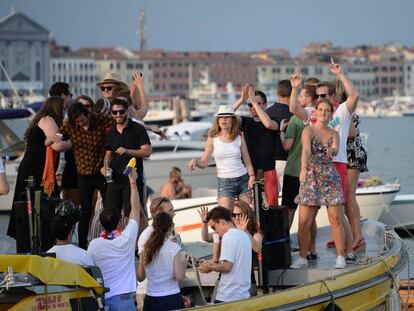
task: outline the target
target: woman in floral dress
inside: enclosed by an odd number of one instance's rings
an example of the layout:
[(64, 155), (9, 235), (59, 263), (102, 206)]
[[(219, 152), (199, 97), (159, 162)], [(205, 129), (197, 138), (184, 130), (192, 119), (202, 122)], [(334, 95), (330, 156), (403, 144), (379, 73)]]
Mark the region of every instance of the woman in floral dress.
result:
[(299, 204), (299, 228), (298, 232), (299, 238), (300, 257), (292, 264), (291, 268), (300, 268), (308, 265), (306, 257), (309, 248), (311, 224), (320, 206), (326, 206), (330, 223), (332, 228), (332, 234), (336, 247), (337, 256), (334, 267), (338, 269), (345, 268), (346, 264), (344, 256), (345, 242), (345, 236), (342, 221), (344, 197), (341, 187), (341, 180), (331, 159), (338, 153), (339, 143), (339, 134), (334, 130), (327, 126), (332, 117), (334, 106), (328, 99), (321, 99), (316, 105), (316, 122), (303, 130), (302, 137), (302, 152), (299, 194), (294, 201)]

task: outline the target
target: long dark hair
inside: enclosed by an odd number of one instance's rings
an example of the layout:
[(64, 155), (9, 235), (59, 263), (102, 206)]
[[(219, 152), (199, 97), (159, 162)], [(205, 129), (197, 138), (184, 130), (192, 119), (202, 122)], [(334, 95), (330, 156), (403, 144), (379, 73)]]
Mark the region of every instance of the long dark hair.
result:
[(153, 226), (154, 230), (150, 236), (144, 247), (145, 251), (144, 261), (144, 265), (150, 264), (157, 255), (158, 255), (159, 251), (163, 245), (168, 233), (171, 228), (173, 224), (172, 217), (166, 213), (162, 212), (155, 215), (153, 219)]
[(63, 107), (64, 103), (62, 98), (59, 96), (50, 96), (45, 102), (39, 111), (36, 113), (27, 129), (24, 135), (24, 139), (27, 140), (30, 132), (33, 128), (37, 125), (41, 118), (48, 116), (52, 117), (55, 121), (58, 127), (62, 126), (63, 118)]
[(249, 221), (247, 225), (247, 230), (252, 236), (257, 233), (261, 233), (262, 235), (262, 232), (258, 224), (255, 213), (252, 210), (248, 203), (247, 203), (243, 201), (235, 201), (234, 206), (236, 206), (241, 210), (243, 214), (247, 215), (247, 218)]

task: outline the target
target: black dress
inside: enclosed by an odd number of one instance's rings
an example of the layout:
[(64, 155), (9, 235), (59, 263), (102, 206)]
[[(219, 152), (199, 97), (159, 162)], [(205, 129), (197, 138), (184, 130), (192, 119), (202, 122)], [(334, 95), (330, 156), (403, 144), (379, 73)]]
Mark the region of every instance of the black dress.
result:
[[(41, 186), (46, 157), (46, 152), (45, 141), (46, 137), (42, 129), (37, 125), (33, 127), (28, 135), (25, 154), (19, 166), (17, 176), (15, 190), (8, 228), (7, 234), (11, 237), (16, 239), (16, 223), (15, 225), (16, 217), (15, 202), (20, 201), (26, 201), (26, 188), (28, 176), (34, 176), (34, 190), (43, 190), (43, 187)], [(55, 183), (55, 189), (52, 196), (57, 197), (58, 193), (56, 182)]]

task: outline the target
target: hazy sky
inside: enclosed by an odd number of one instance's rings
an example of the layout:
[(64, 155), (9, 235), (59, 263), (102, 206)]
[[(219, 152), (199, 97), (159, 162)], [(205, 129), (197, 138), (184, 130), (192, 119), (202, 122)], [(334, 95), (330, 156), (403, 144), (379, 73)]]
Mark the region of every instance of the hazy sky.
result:
[(148, 48), (160, 48), (168, 50), (203, 50), (240, 51), (259, 50), (269, 48), (285, 48), (297, 55), (309, 41), (332, 41), (335, 45), (350, 46), (361, 44), (373, 45), (394, 42), (399, 42), (410, 46), (414, 45), (414, 0), (295, 0), (130, 0), (0, 0), (0, 17), (9, 14), (11, 6), (29, 16), (49, 30), (60, 44), (68, 45), (74, 49), (82, 47), (122, 46), (138, 50), (138, 18), (140, 9), (146, 9)]

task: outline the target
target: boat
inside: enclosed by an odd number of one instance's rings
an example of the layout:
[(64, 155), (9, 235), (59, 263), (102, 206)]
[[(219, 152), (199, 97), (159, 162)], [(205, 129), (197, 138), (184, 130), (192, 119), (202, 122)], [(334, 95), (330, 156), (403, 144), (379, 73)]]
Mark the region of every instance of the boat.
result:
[[(176, 226), (176, 231), (182, 235), (183, 240), (196, 242), (200, 240), (200, 235), (199, 231), (201, 227), (200, 219), (196, 209), (205, 206), (211, 208), (217, 205), (217, 190), (205, 187), (195, 192), (196, 197), (189, 199), (174, 200), (173, 203), (176, 214), (174, 219)], [(395, 183), (389, 183), (373, 187), (361, 187), (357, 189), (357, 201), (360, 207), (362, 219), (378, 220), (383, 212), (391, 203), (400, 190), (400, 185)], [(329, 226), (329, 221), (327, 215), (326, 207), (322, 207), (319, 211), (316, 219), (318, 227)], [(296, 213), (292, 226), (291, 232), (297, 232), (298, 224), (298, 213)]]
[(396, 196), (389, 206), (383, 211), (379, 219), (379, 221), (393, 228), (404, 228), (408, 230), (414, 230), (414, 194), (401, 194)]
[(319, 259), (310, 262), (309, 267), (296, 270), (281, 268), (270, 270), (268, 276), (268, 286), (273, 288), (273, 293), (263, 294), (248, 299), (213, 305), (204, 303), (212, 300), (215, 284), (218, 277), (218, 273), (199, 274), (195, 268), (187, 273), (189, 280), (183, 289), (190, 295), (198, 310), (324, 310), (400, 310), (401, 304), (398, 293), (399, 283), (398, 274), (407, 264), (408, 256), (401, 240), (394, 231), (388, 231), (383, 224), (370, 220), (363, 223), (362, 229), (367, 244), (366, 249), (357, 253), (359, 264), (348, 265), (345, 269), (332, 269), (336, 255), (334, 250), (326, 248), (325, 242), (330, 239), (331, 232), (329, 227), (318, 228), (317, 248)]
[(0, 311), (5, 310), (98, 310), (102, 304), (102, 297), (104, 292), (103, 279), (99, 269), (96, 267), (83, 267), (50, 257), (43, 257), (35, 255), (0, 255)]

